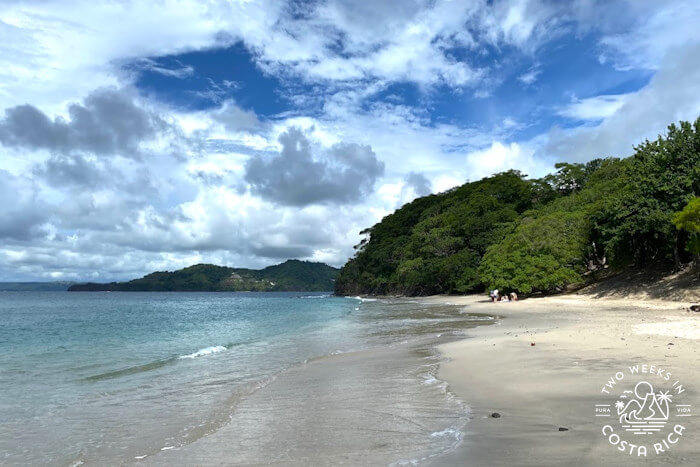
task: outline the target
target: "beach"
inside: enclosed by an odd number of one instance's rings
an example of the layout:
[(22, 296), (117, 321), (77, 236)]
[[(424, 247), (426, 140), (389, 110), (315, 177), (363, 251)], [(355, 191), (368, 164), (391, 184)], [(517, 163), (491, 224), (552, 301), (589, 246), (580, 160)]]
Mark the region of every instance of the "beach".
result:
[[(463, 441), (456, 449), (434, 461), (433, 465), (696, 465), (700, 454), (700, 427), (695, 414), (674, 419), (685, 427), (681, 436), (672, 436), (663, 452), (656, 453), (652, 443), (666, 437), (665, 432), (651, 435), (645, 443), (635, 441), (625, 433), (615, 433), (638, 446), (648, 445), (646, 456), (622, 443), (610, 444), (610, 429), (603, 436), (603, 427), (617, 421), (615, 417), (596, 417), (595, 406), (609, 403), (622, 386), (636, 377), (653, 381), (669, 373), (668, 385), (679, 380), (684, 388), (676, 403), (696, 408), (700, 400), (700, 315), (688, 310), (688, 302), (641, 299), (605, 299), (583, 294), (531, 299), (508, 303), (491, 303), (487, 298), (477, 296), (424, 298), (425, 302), (464, 305), (471, 312), (496, 314), (500, 317), (496, 325), (469, 329), (466, 339), (441, 345), (442, 360), (438, 377), (448, 383), (450, 390), (470, 407), (470, 419), (464, 429)], [(604, 384), (616, 375), (624, 374), (627, 379), (603, 394)], [(629, 367), (645, 365), (652, 374), (629, 375)]]
[[(586, 295), (566, 295), (493, 304), (482, 296), (440, 296), (406, 299), (383, 299), (365, 304), (379, 310), (400, 305), (404, 310), (413, 309), (422, 329), (391, 345), (328, 356), (290, 370), (241, 403), (227, 426), (198, 442), (149, 457), (145, 464), (256, 464), (260, 462), (281, 465), (466, 465), (471, 466), (624, 465), (696, 465), (700, 435), (695, 415), (683, 418), (671, 414), (667, 432), (680, 421), (685, 429), (657, 454), (650, 443), (645, 456), (627, 446), (623, 453), (602, 432), (605, 424), (615, 425), (616, 417), (596, 417), (595, 406), (616, 397), (617, 385), (608, 395), (600, 393), (609, 379), (631, 367), (646, 368), (645, 376), (631, 375), (654, 382), (658, 372), (681, 381), (683, 390), (673, 402), (696, 407), (700, 386), (697, 357), (700, 340), (700, 317), (686, 310), (688, 303), (645, 299), (601, 299)], [(475, 326), (449, 317), (496, 315), (491, 325)], [(424, 310), (443, 310), (439, 320)], [(632, 436), (619, 432), (619, 436), (633, 441)]]
[[(21, 292), (3, 296), (0, 305), (9, 321), (3, 358), (5, 392), (0, 399), (6, 418), (1, 425), (0, 453), (3, 464), (96, 465), (478, 465), (696, 465), (700, 434), (694, 413), (700, 386), (698, 371), (700, 316), (687, 310), (687, 303), (642, 299), (596, 299), (589, 295), (569, 295), (493, 304), (485, 296), (439, 296), (420, 298), (336, 297), (325, 294), (69, 294)], [(692, 416), (670, 418), (685, 425), (683, 432), (662, 454), (619, 452), (602, 433), (603, 426), (616, 420), (596, 417), (595, 406), (612, 402), (632, 376), (615, 384), (608, 395), (600, 393), (609, 379), (635, 365), (647, 365), (652, 383), (659, 370), (684, 386), (671, 405), (688, 405)], [(32, 329), (26, 323), (39, 321)]]

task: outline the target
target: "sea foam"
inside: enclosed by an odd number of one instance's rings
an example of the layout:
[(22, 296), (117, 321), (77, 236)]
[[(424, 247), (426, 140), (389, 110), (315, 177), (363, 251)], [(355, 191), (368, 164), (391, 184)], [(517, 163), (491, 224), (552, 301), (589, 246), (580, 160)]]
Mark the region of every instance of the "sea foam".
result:
[(194, 358), (208, 355), (220, 352), (227, 350), (227, 348), (223, 346), (212, 346), (205, 348), (201, 349), (196, 352), (190, 354), (179, 356), (180, 359), (190, 358)]
[(433, 432), (430, 436), (434, 438), (439, 437), (447, 437), (454, 438), (458, 440), (460, 440), (462, 436), (462, 435), (461, 431), (454, 428), (447, 428), (445, 429), (437, 432)]
[(347, 298), (359, 300), (362, 302), (374, 302), (378, 300), (374, 298), (368, 298), (359, 296), (355, 296), (353, 297), (345, 297)]

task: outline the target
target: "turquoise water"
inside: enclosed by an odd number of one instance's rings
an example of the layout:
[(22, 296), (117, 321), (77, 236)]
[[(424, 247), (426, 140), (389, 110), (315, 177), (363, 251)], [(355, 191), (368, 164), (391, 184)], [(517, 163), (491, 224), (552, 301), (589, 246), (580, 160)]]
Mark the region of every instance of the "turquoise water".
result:
[(430, 316), (406, 303), (372, 302), (309, 293), (112, 293), (0, 292), (0, 463), (68, 465), (85, 462), (119, 463), (132, 461), (142, 454), (188, 445), (229, 424), (239, 402), (274, 380), (280, 372), (318, 357), (404, 342), (413, 334), (450, 330), (466, 318), (435, 309)]

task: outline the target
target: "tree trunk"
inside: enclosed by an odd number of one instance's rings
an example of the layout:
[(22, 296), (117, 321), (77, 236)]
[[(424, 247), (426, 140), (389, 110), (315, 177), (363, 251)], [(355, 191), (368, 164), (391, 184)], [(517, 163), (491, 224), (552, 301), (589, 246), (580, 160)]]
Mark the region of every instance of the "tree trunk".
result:
[(673, 252), (674, 256), (674, 270), (678, 272), (681, 268), (680, 249), (680, 247), (679, 249), (680, 238), (678, 231), (676, 231), (675, 236)]

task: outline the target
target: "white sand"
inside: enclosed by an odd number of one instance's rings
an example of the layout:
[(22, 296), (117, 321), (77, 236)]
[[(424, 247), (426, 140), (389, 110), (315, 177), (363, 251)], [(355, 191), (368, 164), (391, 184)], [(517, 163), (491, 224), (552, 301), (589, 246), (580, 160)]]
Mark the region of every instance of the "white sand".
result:
[[(586, 296), (566, 296), (493, 304), (481, 297), (429, 297), (427, 301), (468, 305), (467, 311), (498, 314), (505, 318), (497, 325), (468, 330), (468, 339), (441, 346), (446, 359), (441, 368), (440, 377), (448, 382), (452, 391), (468, 403), (473, 411), (462, 446), (435, 463), (439, 465), (470, 465), (479, 466), (502, 465), (700, 465), (700, 424), (696, 415), (682, 419), (687, 428), (679, 442), (666, 452), (639, 457), (617, 451), (601, 433), (602, 423), (594, 415), (593, 406), (601, 401), (601, 387), (616, 372), (635, 364), (651, 364), (661, 367), (683, 382), (685, 403), (698, 407), (695, 414), (700, 414), (700, 341), (698, 337), (700, 314), (686, 311), (687, 303), (646, 300), (642, 301), (596, 299)], [(502, 414), (500, 418), (489, 417), (494, 411)], [(559, 431), (559, 427), (567, 427), (569, 431)]]
[(700, 339), (700, 320), (689, 320), (687, 321), (655, 322), (651, 323), (638, 324), (633, 326), (633, 331), (637, 334), (647, 334), (663, 336), (681, 337), (687, 339)]

